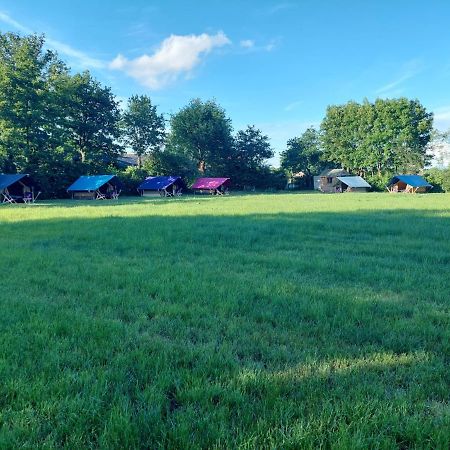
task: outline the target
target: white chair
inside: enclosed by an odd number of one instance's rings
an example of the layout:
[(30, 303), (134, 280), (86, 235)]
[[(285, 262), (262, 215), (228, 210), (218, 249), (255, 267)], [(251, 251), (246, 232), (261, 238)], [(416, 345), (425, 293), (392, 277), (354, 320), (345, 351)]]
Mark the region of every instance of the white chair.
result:
[(119, 196), (120, 196), (121, 190), (118, 191), (114, 190), (111, 195), (111, 199), (118, 200)]
[(16, 201), (9, 193), (7, 189), (6, 188), (2, 194), (3, 196), (3, 203), (7, 203), (11, 204), (16, 203)]
[(106, 197), (101, 191), (97, 190), (96, 193), (96, 200), (105, 200), (106, 198)]

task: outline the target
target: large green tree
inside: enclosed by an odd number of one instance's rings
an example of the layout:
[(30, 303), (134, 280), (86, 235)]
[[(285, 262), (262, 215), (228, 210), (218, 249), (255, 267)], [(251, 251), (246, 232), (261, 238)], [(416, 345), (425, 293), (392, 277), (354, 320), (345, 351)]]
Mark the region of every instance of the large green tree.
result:
[(349, 170), (363, 174), (367, 173), (380, 175), (396, 171), (418, 171), (427, 164), (427, 145), (431, 138), (433, 116), (422, 106), (418, 100), (411, 100), (404, 98), (398, 99), (377, 99), (373, 104), (366, 101), (361, 104), (350, 102), (344, 105), (332, 106), (328, 107), (326, 115), (321, 125), (322, 142), (325, 159), (341, 165)]
[(233, 142), (231, 121), (226, 115), (225, 110), (212, 99), (204, 102), (199, 99), (193, 99), (188, 105), (172, 116), (170, 122), (171, 130), (168, 142), (168, 146), (171, 152), (184, 154), (194, 161), (200, 174), (224, 175), (228, 172), (232, 157)]
[(160, 149), (164, 141), (165, 133), (165, 122), (162, 114), (158, 114), (156, 106), (152, 104), (151, 99), (145, 95), (134, 95), (128, 101), (127, 108), (122, 117), (123, 135), (125, 143), (138, 157), (138, 168), (142, 167), (142, 157)]
[(229, 175), (232, 177), (234, 185), (240, 187), (250, 186), (255, 187), (260, 187), (261, 183), (266, 177), (266, 173), (268, 169), (266, 161), (274, 155), (268, 136), (264, 134), (254, 126), (249, 126), (244, 130), (237, 131), (234, 141), (232, 160)]
[(103, 169), (107, 166), (116, 162), (117, 158), (123, 151), (119, 143), (120, 135), (120, 122), (121, 116), (118, 102), (109, 87), (105, 87), (95, 80), (90, 73), (88, 71), (67, 78), (64, 89), (63, 96), (66, 107), (65, 122), (63, 126), (67, 129), (67, 142), (74, 150), (76, 158), (84, 168), (93, 173)]
[(293, 179), (296, 173), (304, 172), (306, 183), (306, 187), (313, 188), (313, 175), (320, 172), (324, 168), (325, 164), (321, 158), (322, 154), (319, 132), (314, 127), (310, 127), (299, 137), (295, 137), (288, 140), (286, 149), (281, 153), (280, 157), (281, 167), (287, 171), (289, 178)]
[(54, 148), (61, 144), (61, 136), (56, 119), (59, 113), (52, 93), (60, 76), (66, 73), (66, 69), (53, 52), (44, 49), (44, 37), (35, 35), (25, 37), (12, 33), (0, 34), (0, 153), (2, 157), (4, 169), (15, 171), (33, 171), (38, 168), (41, 161), (49, 158)]

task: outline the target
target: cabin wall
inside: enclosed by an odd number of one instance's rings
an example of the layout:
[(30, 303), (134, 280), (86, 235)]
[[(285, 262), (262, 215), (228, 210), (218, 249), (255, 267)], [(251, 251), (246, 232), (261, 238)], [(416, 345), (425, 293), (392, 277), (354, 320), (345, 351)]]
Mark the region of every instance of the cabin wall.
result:
[[(340, 183), (337, 177), (320, 177), (320, 179), (319, 190), (325, 193), (334, 193), (336, 192), (336, 188)], [(329, 182), (329, 179), (331, 179), (331, 182)]]
[(91, 192), (77, 191), (79, 192), (74, 192), (72, 193), (73, 199), (80, 200), (92, 200), (96, 198), (96, 196), (95, 192)]
[(149, 190), (143, 190), (142, 192), (142, 196), (147, 197), (161, 197), (161, 195), (159, 191)]
[(314, 176), (313, 179), (314, 186), (314, 190), (320, 190), (320, 177), (318, 176)]
[(345, 185), (343, 187), (343, 191), (348, 192), (368, 192), (369, 190), (369, 188), (361, 187), (349, 187)]

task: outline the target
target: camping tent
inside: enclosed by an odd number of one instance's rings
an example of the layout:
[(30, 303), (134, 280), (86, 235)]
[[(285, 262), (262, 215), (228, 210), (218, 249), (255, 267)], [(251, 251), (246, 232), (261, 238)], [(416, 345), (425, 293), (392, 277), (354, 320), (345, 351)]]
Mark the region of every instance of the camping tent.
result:
[(99, 175), (95, 176), (81, 176), (66, 190), (71, 193), (73, 199), (95, 199), (118, 198), (120, 191), (120, 183), (118, 179), (115, 175)]
[(191, 187), (194, 192), (198, 192), (202, 193), (206, 192), (215, 195), (221, 195), (228, 192), (228, 187), (230, 182), (230, 178), (198, 178)]
[(367, 192), (371, 187), (371, 185), (365, 181), (362, 177), (358, 176), (341, 176), (343, 177), (338, 176), (337, 178), (341, 184), (341, 192)]
[(426, 181), (422, 176), (416, 175), (395, 175), (390, 181), (387, 186), (387, 189), (391, 192), (401, 192), (410, 193), (425, 192), (433, 187), (433, 186)]
[(34, 201), (36, 199), (35, 192), (35, 185), (29, 174), (0, 174), (0, 201), (10, 203)]
[(141, 183), (137, 189), (139, 193), (143, 196), (166, 196), (181, 195), (182, 183), (181, 177), (175, 176), (157, 176), (155, 177), (148, 177)]

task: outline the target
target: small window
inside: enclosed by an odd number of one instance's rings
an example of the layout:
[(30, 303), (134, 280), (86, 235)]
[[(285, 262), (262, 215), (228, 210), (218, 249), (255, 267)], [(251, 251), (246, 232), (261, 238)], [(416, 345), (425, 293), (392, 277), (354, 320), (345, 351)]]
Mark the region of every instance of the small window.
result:
[(327, 177), (327, 182), (328, 184), (332, 184), (333, 180), (333, 178), (331, 177)]

